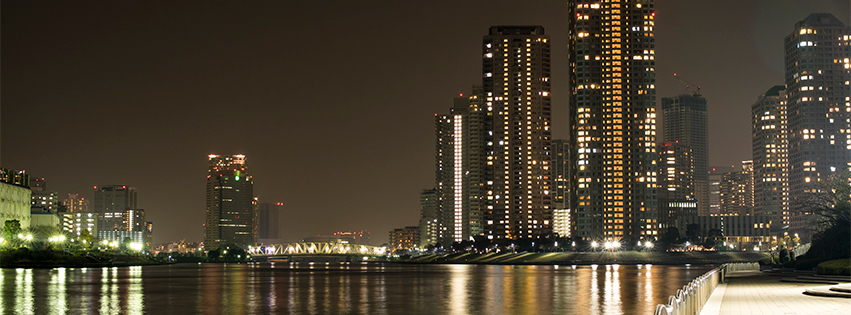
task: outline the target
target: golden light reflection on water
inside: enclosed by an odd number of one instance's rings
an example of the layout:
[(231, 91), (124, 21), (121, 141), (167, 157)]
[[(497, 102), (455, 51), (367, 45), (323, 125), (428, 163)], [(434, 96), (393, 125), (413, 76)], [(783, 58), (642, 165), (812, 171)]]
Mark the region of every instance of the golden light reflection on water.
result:
[(0, 269), (0, 302), (2, 313), (19, 314), (66, 313), (70, 314), (93, 313), (121, 314), (166, 313), (289, 314), (474, 314), (634, 314), (651, 312), (656, 304), (662, 303), (681, 286), (704, 271), (696, 267), (635, 265), (545, 266), (344, 264), (336, 265), (281, 264), (274, 266), (267, 264), (206, 264), (194, 265), (75, 269)]
[(52, 297), (49, 301), (51, 312), (57, 314), (64, 314), (67, 312), (66, 295), (66, 268), (58, 268), (50, 271), (50, 283), (48, 287), (48, 295)]
[(449, 304), (449, 314), (468, 314), (467, 290), (468, 272), (469, 265), (451, 265), (449, 269), (451, 273), (449, 296), (451, 300)]
[(33, 269), (22, 269), (18, 268), (16, 276), (16, 283), (19, 289), (15, 291), (15, 303), (16, 307), (14, 310), (16, 314), (30, 314), (34, 313), (33, 284)]

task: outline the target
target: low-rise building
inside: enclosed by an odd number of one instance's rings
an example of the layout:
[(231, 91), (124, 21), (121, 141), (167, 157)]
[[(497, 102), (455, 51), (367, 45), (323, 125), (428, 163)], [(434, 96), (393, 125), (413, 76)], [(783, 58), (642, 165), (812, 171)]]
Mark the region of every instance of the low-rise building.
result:
[(771, 227), (775, 224), (782, 224), (779, 222), (772, 222), (771, 217), (763, 215), (751, 215), (747, 216), (737, 215), (719, 215), (717, 216), (700, 216), (682, 217), (677, 220), (677, 227), (681, 234), (686, 233), (689, 224), (697, 224), (699, 227), (698, 235), (705, 236), (713, 229), (720, 230), (723, 234), (726, 244), (734, 249), (753, 249), (755, 246), (762, 250), (766, 249), (770, 246), (771, 234)]
[(394, 251), (397, 250), (408, 250), (413, 249), (418, 247), (420, 231), (418, 226), (408, 226), (406, 227), (392, 230), (389, 234), (390, 244), (390, 249)]
[(31, 200), (32, 192), (28, 186), (29, 180), (29, 175), (22, 171), (17, 171), (6, 169), (0, 169), (0, 224), (4, 224), (7, 220), (15, 220), (19, 221), (21, 228), (26, 229), (30, 227), (31, 223)]

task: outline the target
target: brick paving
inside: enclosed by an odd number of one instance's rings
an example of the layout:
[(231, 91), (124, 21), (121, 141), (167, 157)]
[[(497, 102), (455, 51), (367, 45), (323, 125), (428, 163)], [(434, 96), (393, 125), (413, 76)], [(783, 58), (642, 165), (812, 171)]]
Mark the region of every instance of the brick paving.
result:
[(700, 315), (733, 314), (762, 314), (769, 315), (792, 314), (851, 314), (851, 299), (813, 296), (801, 294), (806, 288), (821, 287), (826, 285), (807, 283), (779, 282), (784, 277), (771, 275), (756, 271), (747, 271), (745, 272), (732, 272), (727, 274), (727, 281), (716, 289), (702, 310)]

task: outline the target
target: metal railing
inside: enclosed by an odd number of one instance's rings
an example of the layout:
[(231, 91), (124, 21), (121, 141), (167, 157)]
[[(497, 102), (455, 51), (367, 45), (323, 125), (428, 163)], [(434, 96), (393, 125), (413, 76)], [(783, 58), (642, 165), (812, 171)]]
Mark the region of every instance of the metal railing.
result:
[(716, 286), (724, 281), (727, 272), (744, 271), (759, 271), (759, 263), (728, 263), (713, 269), (693, 280), (681, 289), (677, 290), (676, 295), (668, 297), (668, 304), (658, 304), (653, 315), (691, 315), (698, 314), (708, 300)]

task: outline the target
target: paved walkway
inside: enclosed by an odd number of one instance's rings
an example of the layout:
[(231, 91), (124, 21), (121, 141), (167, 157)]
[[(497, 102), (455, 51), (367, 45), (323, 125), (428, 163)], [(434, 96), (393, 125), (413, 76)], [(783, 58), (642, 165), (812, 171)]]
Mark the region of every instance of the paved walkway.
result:
[(833, 298), (805, 295), (801, 293), (807, 288), (826, 286), (821, 284), (785, 282), (779, 282), (785, 277), (779, 276), (773, 276), (757, 271), (752, 272), (734, 272), (728, 273), (726, 283), (719, 285), (713, 292), (700, 314), (705, 315), (728, 314), (759, 314), (770, 315), (793, 314), (851, 314), (851, 299), (845, 298)]

